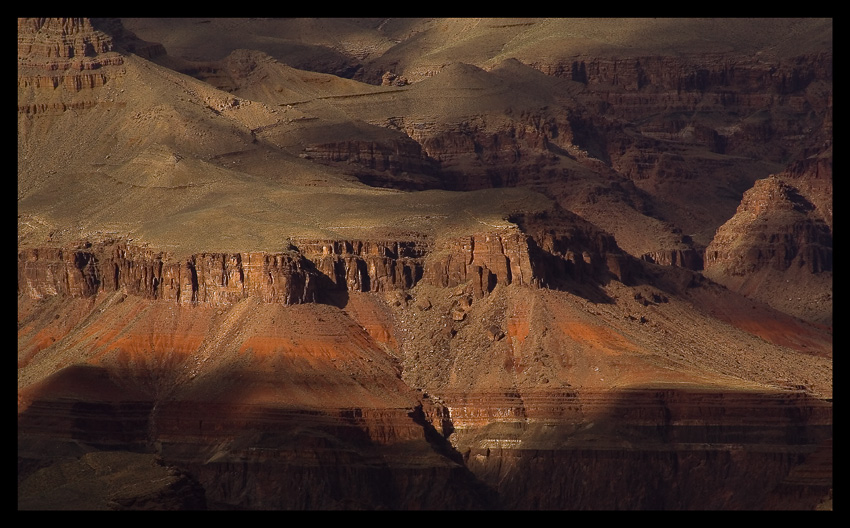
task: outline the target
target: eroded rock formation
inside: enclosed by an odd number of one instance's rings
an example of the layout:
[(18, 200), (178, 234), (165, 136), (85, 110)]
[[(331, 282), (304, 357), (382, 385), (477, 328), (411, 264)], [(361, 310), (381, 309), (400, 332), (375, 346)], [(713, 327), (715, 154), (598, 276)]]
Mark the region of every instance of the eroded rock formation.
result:
[(205, 303), (218, 304), (231, 304), (247, 297), (259, 297), (265, 302), (291, 304), (315, 301), (318, 275), (310, 264), (301, 255), (294, 253), (269, 254), (260, 252), (227, 254), (200, 254), (181, 259), (174, 259), (164, 253), (121, 243), (107, 243), (101, 246), (91, 246), (74, 249), (28, 249), (19, 253), (19, 291), (33, 298), (41, 298), (47, 295), (66, 295), (74, 297), (92, 297), (100, 291), (109, 292), (121, 289), (133, 295), (185, 304)]
[(831, 289), (833, 268), (832, 229), (823, 217), (831, 218), (831, 206), (817, 208), (792, 184), (795, 180), (772, 176), (758, 182), (746, 193), (735, 216), (720, 228), (711, 244), (706, 248), (705, 267), (706, 275), (732, 289), (763, 300), (767, 303), (809, 320), (831, 325), (832, 307), (831, 295), (823, 296)]

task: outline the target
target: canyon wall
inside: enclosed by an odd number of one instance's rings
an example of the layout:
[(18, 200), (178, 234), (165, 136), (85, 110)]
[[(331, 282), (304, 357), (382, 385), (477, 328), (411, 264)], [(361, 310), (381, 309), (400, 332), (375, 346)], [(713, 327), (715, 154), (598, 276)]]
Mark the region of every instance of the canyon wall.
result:
[(476, 297), (486, 296), (497, 284), (556, 287), (566, 277), (576, 280), (601, 280), (609, 276), (626, 282), (634, 265), (629, 257), (620, 251), (612, 237), (586, 226), (563, 232), (543, 228), (538, 218), (536, 225), (539, 232), (530, 235), (516, 228), (440, 240), (436, 243), (419, 240), (295, 240), (288, 250), (282, 252), (200, 253), (177, 259), (167, 253), (118, 241), (96, 244), (86, 243), (74, 248), (20, 248), (18, 255), (18, 292), (34, 299), (57, 295), (83, 298), (121, 289), (133, 295), (183, 304), (232, 304), (247, 297), (257, 297), (268, 303), (296, 304), (317, 301), (321, 292), (382, 292), (411, 289), (421, 280), (436, 287), (453, 287), (472, 280)]
[(287, 253), (268, 254), (264, 253), (199, 254), (177, 261), (160, 252), (118, 243), (95, 247), (71, 249), (27, 249), (19, 251), (19, 292), (35, 298), (51, 295), (65, 295), (73, 297), (91, 297), (102, 291), (113, 291), (124, 288), (130, 294), (188, 305), (198, 303), (227, 304), (249, 296), (257, 296), (265, 302), (291, 304), (316, 301), (316, 273), (300, 255)]
[[(796, 510), (808, 501), (817, 501), (829, 494), (832, 426), (831, 406), (798, 393), (770, 394), (725, 391), (634, 388), (621, 391), (534, 391), (518, 393), (443, 394), (454, 421), (453, 445), (462, 453), (468, 467), (481, 480), (496, 489), (505, 509), (604, 509), (608, 510), (661, 509), (750, 509), (757, 503), (771, 504), (771, 508)], [(807, 479), (795, 479), (792, 473), (805, 473)], [(734, 493), (715, 492), (724, 489), (735, 489)]]

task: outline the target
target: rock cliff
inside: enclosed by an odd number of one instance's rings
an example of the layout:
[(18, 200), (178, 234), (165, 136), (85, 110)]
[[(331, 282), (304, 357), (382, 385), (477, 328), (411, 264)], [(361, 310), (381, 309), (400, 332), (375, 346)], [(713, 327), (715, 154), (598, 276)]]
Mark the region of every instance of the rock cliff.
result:
[(185, 304), (232, 304), (249, 297), (256, 297), (268, 303), (296, 304), (316, 301), (321, 291), (380, 292), (412, 289), (420, 280), (437, 287), (450, 288), (473, 281), (477, 298), (489, 293), (497, 284), (536, 286), (557, 285), (565, 276), (577, 281), (600, 280), (608, 274), (622, 281), (628, 280), (628, 258), (617, 247), (611, 236), (595, 232), (586, 222), (573, 218), (585, 227), (566, 231), (563, 226), (544, 228), (540, 218), (524, 222), (539, 230), (531, 236), (516, 228), (477, 234), (455, 239), (443, 239), (436, 245), (422, 240), (390, 241), (327, 240), (297, 239), (287, 252), (205, 253), (176, 258), (168, 253), (117, 241), (108, 241), (93, 245), (89, 241), (74, 248), (21, 248), (18, 257), (18, 292), (34, 299), (57, 295), (84, 298), (119, 290), (145, 298)]
[(183, 259), (172, 259), (168, 254), (126, 244), (108, 242), (98, 246), (87, 245), (76, 249), (24, 249), (19, 254), (19, 291), (34, 299), (50, 295), (65, 295), (73, 297), (91, 297), (101, 292), (125, 291), (130, 294), (182, 304), (210, 303), (215, 304), (231, 304), (246, 297), (256, 297), (270, 303), (292, 304), (315, 301), (318, 276), (312, 266), (298, 253), (278, 253), (196, 254)]
[[(123, 56), (115, 51), (113, 37), (95, 29), (89, 19), (81, 18), (53, 19), (31, 19), (18, 19), (18, 69), (19, 113), (30, 114), (48, 112), (61, 112), (69, 108), (84, 108), (94, 106), (93, 98), (84, 93), (104, 86), (123, 64)], [(40, 94), (39, 102), (28, 102), (33, 94)]]
[[(584, 509), (589, 496), (599, 497), (592, 508), (613, 510), (694, 508), (699, 509), (745, 509), (755, 501), (775, 501), (778, 495), (788, 500), (780, 509), (796, 509), (809, 500), (818, 500), (829, 494), (830, 480), (817, 458), (830, 451), (830, 411), (819, 403), (791, 396), (793, 411), (770, 412), (787, 406), (768, 395), (669, 390), (633, 389), (625, 393), (573, 394), (481, 395), (457, 400), (451, 405), (458, 446), (472, 471), (485, 482), (497, 487), (507, 509)], [(810, 461), (810, 480), (793, 485), (796, 491), (780, 495), (768, 484), (797, 464), (798, 459)], [(795, 426), (795, 414), (805, 415), (811, 437), (797, 437), (791, 450), (782, 446)], [(735, 494), (715, 494), (706, 490), (727, 487), (734, 481)], [(762, 416), (757, 424), (750, 419), (754, 411)]]
[[(609, 119), (641, 123), (639, 130), (648, 137), (702, 144), (714, 152), (741, 155), (755, 154), (772, 156), (797, 155), (800, 151), (800, 140), (821, 142), (829, 137), (822, 134), (824, 121), (830, 118), (831, 98), (828, 87), (833, 75), (832, 55), (821, 51), (787, 57), (745, 56), (732, 53), (681, 54), (674, 56), (577, 57), (571, 61), (555, 62), (535, 62), (530, 65), (550, 75), (568, 78), (586, 85), (588, 89), (581, 97), (601, 110), (598, 115)], [(774, 151), (765, 153), (767, 143)]]
[(793, 185), (798, 180), (773, 176), (757, 182), (746, 194), (736, 214), (718, 230), (714, 240), (706, 247), (705, 275), (731, 288), (801, 317), (821, 323), (831, 324), (832, 310), (831, 290), (833, 266), (833, 240), (831, 227), (823, 218), (831, 218), (831, 206), (817, 208)]

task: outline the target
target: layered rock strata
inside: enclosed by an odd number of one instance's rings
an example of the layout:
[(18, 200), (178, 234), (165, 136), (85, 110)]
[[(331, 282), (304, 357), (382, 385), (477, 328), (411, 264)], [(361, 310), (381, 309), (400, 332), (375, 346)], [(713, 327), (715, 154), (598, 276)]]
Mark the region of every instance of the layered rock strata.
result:
[[(581, 391), (469, 394), (443, 394), (453, 419), (453, 442), (474, 474), (497, 491), (506, 509), (757, 509), (767, 504), (779, 509), (807, 508), (827, 496), (832, 486), (831, 473), (823, 463), (824, 455), (831, 459), (832, 405), (797, 394), (738, 393), (727, 391), (636, 388), (628, 391)], [(782, 496), (787, 502), (778, 505), (776, 498)], [(807, 479), (794, 478), (805, 471)]]
[(59, 18), (18, 18), (18, 68), (19, 114), (26, 115), (49, 113), (61, 113), (71, 109), (86, 109), (105, 102), (95, 97), (94, 91), (103, 88), (114, 78), (124, 74), (125, 53), (135, 53), (145, 58), (150, 58), (166, 53), (161, 45), (143, 41), (124, 29), (119, 19)]
[(423, 260), (428, 251), (427, 243), (415, 241), (361, 241), (303, 240), (297, 242), (298, 249), (315, 265), (317, 272), (327, 278), (326, 285), (329, 289), (364, 292), (375, 292), (410, 289), (423, 277)]
[[(784, 270), (792, 266), (801, 267), (812, 273), (832, 270), (832, 236), (828, 225), (824, 222), (807, 216), (815, 207), (794, 188), (775, 176), (760, 181), (744, 196), (736, 216), (719, 229), (715, 238), (706, 250), (706, 269), (723, 266), (730, 275), (745, 275), (766, 267)], [(762, 242), (758, 247), (747, 244), (741, 237), (754, 238)]]
[(56, 295), (90, 297), (101, 291), (125, 290), (130, 294), (184, 304), (202, 303), (231, 304), (248, 297), (257, 297), (268, 303), (293, 304), (316, 301), (319, 291), (338, 290), (354, 292), (375, 292), (410, 289), (422, 278), (426, 245), (415, 241), (362, 241), (304, 240), (287, 252), (203, 253), (177, 259), (167, 253), (119, 242), (93, 246), (89, 242), (73, 249), (51, 248), (30, 248), (19, 251), (19, 292), (34, 298)]
[(294, 304), (317, 301), (320, 291), (381, 292), (412, 289), (420, 280), (437, 287), (453, 287), (473, 280), (476, 297), (480, 298), (499, 284), (553, 286), (566, 275), (576, 280), (598, 280), (603, 272), (625, 282), (629, 274), (629, 261), (610, 236), (578, 228), (570, 232), (558, 234), (552, 229), (530, 236), (515, 228), (441, 240), (437, 245), (422, 241), (379, 241), (299, 240), (286, 252), (202, 253), (176, 259), (167, 253), (122, 242), (111, 242), (95, 245), (87, 242), (75, 248), (23, 248), (18, 253), (18, 291), (32, 298), (59, 295), (83, 298), (121, 289), (130, 294), (184, 304), (204, 303), (231, 304), (247, 297), (257, 297), (268, 303)]
[[(46, 111), (63, 111), (69, 108), (91, 107), (96, 103), (89, 98), (73, 98), (74, 94), (103, 87), (124, 61), (123, 56), (115, 51), (112, 37), (94, 28), (89, 19), (79, 18), (49, 19), (18, 19), (18, 93), (42, 93), (42, 102), (33, 102), (19, 107), (19, 113), (24, 114), (42, 113)], [(64, 100), (56, 101), (56, 96)]]
[[(705, 250), (705, 275), (734, 291), (759, 299), (776, 308), (804, 319), (823, 324), (832, 325), (833, 235), (830, 223), (832, 207), (821, 200), (819, 207), (813, 204), (795, 185), (799, 181), (783, 176), (772, 176), (758, 182), (746, 193), (735, 216), (717, 230), (715, 237)], [(818, 193), (808, 193), (817, 200)], [(803, 179), (799, 182), (805, 185), (807, 180)]]
[(436, 249), (430, 260), (424, 278), (427, 283), (439, 287), (454, 287), (472, 280), (476, 297), (480, 297), (491, 291), (496, 284), (511, 284), (530, 285), (535, 283), (528, 248), (527, 236), (515, 230), (509, 233), (492, 233), (476, 235), (446, 241), (442, 247)]
[[(424, 153), (420, 145), (406, 137), (393, 139), (369, 141), (356, 139), (336, 142), (315, 144), (305, 147), (301, 157), (322, 162), (350, 164), (352, 172), (368, 185), (393, 187), (414, 190), (438, 187), (438, 183), (422, 176), (433, 176), (437, 169), (437, 164)], [(404, 180), (408, 173), (417, 175), (417, 179), (410, 181)]]
[[(807, 335), (811, 329), (701, 280), (702, 253), (683, 238), (636, 256), (680, 269), (660, 270), (622, 252), (612, 236), (562, 210), (543, 215), (516, 215), (507, 226), (425, 240), (299, 240), (283, 251), (204, 252), (180, 257), (123, 242), (18, 249), (18, 508), (111, 509), (810, 509), (832, 493), (831, 332)], [(810, 287), (812, 277), (832, 279), (832, 154), (819, 148), (831, 135), (831, 52), (779, 61), (711, 54), (698, 57), (574, 58), (534, 66), (571, 82), (552, 105), (482, 116), (489, 100), (457, 119), (369, 116), (370, 126), (319, 125), (298, 144), (304, 161), (343, 163), (366, 184), (406, 188), (476, 189), (530, 183), (580, 194), (584, 176), (599, 193), (612, 192), (621, 180), (657, 192), (661, 202), (687, 187), (697, 189), (749, 155), (792, 165), (781, 177), (759, 181), (712, 244), (706, 270), (741, 292), (759, 291), (769, 300)], [(19, 21), (19, 119), (32, 125), (33, 113), (109, 105), (108, 85), (130, 60), (115, 52), (119, 47), (149, 58), (163, 53), (163, 47), (133, 40), (115, 20), (23, 19)], [(501, 73), (467, 65), (451, 65), (443, 88), (474, 101)], [(251, 96), (223, 97), (214, 115), (250, 106)], [(256, 144), (275, 131), (253, 123), (245, 134)], [(727, 203), (738, 203), (734, 184), (724, 191)]]
[(188, 305), (198, 303), (228, 304), (249, 296), (257, 296), (266, 302), (291, 304), (316, 301), (317, 274), (302, 256), (295, 253), (268, 253), (200, 254), (175, 261), (164, 253), (119, 243), (96, 247), (91, 246), (68, 250), (58, 248), (24, 249), (19, 252), (19, 291), (34, 299), (52, 295), (65, 295), (73, 297), (90, 297), (101, 291), (109, 292), (124, 289), (130, 294)]
[[(714, 152), (737, 154), (752, 153), (759, 143), (768, 138), (785, 152), (799, 152), (799, 137), (807, 130), (821, 130), (822, 121), (830, 112), (831, 98), (822, 88), (822, 84), (831, 82), (833, 70), (831, 53), (816, 53), (782, 60), (720, 54), (678, 57), (578, 57), (570, 61), (536, 62), (531, 65), (550, 75), (569, 78), (586, 85), (588, 90), (582, 97), (602, 110), (605, 117), (633, 122), (644, 119), (641, 131), (649, 137), (690, 141), (706, 145)], [(706, 117), (711, 113), (719, 116), (736, 107), (746, 119), (711, 125), (711, 120), (689, 119), (697, 106)], [(802, 119), (791, 119), (781, 113), (765, 110), (780, 107)], [(646, 122), (646, 116), (656, 116)]]

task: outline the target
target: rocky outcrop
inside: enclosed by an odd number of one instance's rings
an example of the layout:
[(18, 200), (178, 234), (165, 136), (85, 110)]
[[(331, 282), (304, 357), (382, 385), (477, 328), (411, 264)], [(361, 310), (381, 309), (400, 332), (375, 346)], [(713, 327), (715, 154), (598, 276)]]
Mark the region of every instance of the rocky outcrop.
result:
[[(26, 115), (45, 113), (60, 113), (70, 109), (89, 109), (100, 103), (91, 95), (92, 91), (106, 86), (110, 79), (123, 75), (124, 53), (135, 53), (147, 59), (166, 53), (160, 44), (145, 42), (125, 30), (118, 19), (61, 18), (18, 18), (18, 113)], [(35, 99), (33, 94), (44, 94)]]
[(355, 139), (324, 143), (312, 144), (305, 147), (301, 155), (305, 158), (326, 163), (344, 163), (350, 165), (349, 170), (365, 183), (375, 186), (399, 188), (407, 190), (421, 190), (441, 186), (430, 178), (436, 171), (437, 164), (423, 152), (419, 144), (402, 136), (398, 138), (382, 140), (363, 140)]
[[(760, 300), (782, 311), (807, 320), (828, 325), (832, 324), (833, 237), (831, 226), (824, 220), (831, 217), (831, 206), (822, 202), (819, 208), (803, 195), (795, 185), (798, 181), (785, 177), (772, 176), (757, 182), (755, 186), (745, 194), (736, 214), (718, 230), (705, 252), (705, 276), (735, 291)], [(826, 183), (814, 181), (815, 188)]]
[(795, 188), (778, 177), (773, 176), (759, 181), (746, 193), (735, 216), (718, 230), (717, 234), (706, 250), (706, 270), (713, 270), (722, 267), (726, 274), (740, 276), (753, 273), (764, 268), (771, 268), (783, 271), (791, 267), (803, 268), (811, 273), (832, 270), (832, 234), (826, 223), (810, 215), (814, 208)]
[(543, 229), (542, 224), (531, 221), (537, 231), (531, 236), (515, 228), (441, 240), (436, 244), (422, 240), (299, 240), (286, 252), (201, 253), (178, 259), (167, 253), (122, 242), (108, 242), (96, 245), (86, 242), (74, 248), (24, 248), (18, 253), (18, 292), (33, 298), (60, 295), (82, 298), (94, 296), (100, 291), (124, 290), (129, 294), (183, 304), (231, 304), (248, 297), (257, 297), (268, 303), (296, 304), (316, 301), (321, 292), (386, 292), (412, 289), (420, 280), (437, 287), (453, 287), (472, 281), (475, 298), (482, 298), (498, 284), (557, 288), (565, 275), (577, 281), (600, 280), (609, 276), (625, 282), (631, 274), (628, 257), (618, 249), (612, 237), (585, 227), (566, 231), (558, 227)]
[(227, 304), (253, 295), (269, 303), (295, 304), (316, 301), (318, 276), (310, 263), (297, 253), (204, 253), (177, 260), (162, 252), (118, 243), (95, 247), (88, 244), (75, 249), (24, 249), (19, 252), (19, 292), (36, 299), (49, 295), (66, 295), (74, 297), (90, 297), (101, 291), (125, 290), (130, 294), (182, 304), (210, 303)]
[(86, 243), (74, 248), (31, 248), (19, 250), (18, 293), (34, 298), (57, 295), (82, 298), (94, 296), (100, 291), (124, 290), (129, 294), (183, 304), (209, 303), (218, 305), (231, 304), (248, 297), (257, 297), (268, 303), (296, 304), (316, 301), (320, 291), (378, 292), (410, 289), (422, 278), (427, 244), (416, 241), (356, 241), (304, 240), (287, 252), (202, 253), (178, 259), (166, 253), (121, 242), (98, 245)]
[(18, 58), (36, 57), (49, 59), (64, 60), (80, 57), (90, 57), (95, 55), (112, 51), (113, 45), (112, 38), (108, 35), (93, 28), (90, 20), (86, 18), (19, 18), (18, 23)]
[[(807, 149), (831, 140), (833, 59), (831, 53), (821, 52), (781, 59), (757, 55), (714, 53), (671, 56), (621, 57), (580, 56), (568, 61), (531, 61), (530, 65), (549, 75), (570, 79), (585, 85), (587, 89), (576, 96), (583, 108), (573, 120), (574, 143), (600, 159), (610, 160), (617, 169), (633, 179), (658, 178), (692, 178), (691, 169), (670, 150), (672, 144), (699, 146), (713, 153), (755, 157), (780, 162), (798, 157)], [(640, 135), (624, 133), (621, 123), (630, 123)]]
[(693, 248), (661, 250), (646, 253), (640, 256), (644, 260), (653, 263), (666, 266), (677, 266), (692, 270), (698, 271), (703, 269), (703, 253)]
[(796, 57), (787, 61), (770, 60), (760, 57), (733, 56), (725, 53), (703, 53), (698, 55), (627, 57), (578, 57), (569, 62), (537, 63), (531, 65), (549, 75), (566, 77), (591, 87), (617, 89), (623, 92), (638, 92), (650, 86), (662, 89), (668, 94), (674, 92), (683, 98), (689, 93), (730, 91), (724, 101), (728, 102), (740, 92), (764, 92), (763, 98), (799, 92), (816, 79), (832, 79), (832, 56), (825, 53)]
[(604, 282), (612, 278), (627, 284), (633, 280), (637, 267), (632, 258), (619, 248), (613, 236), (600, 230), (588, 222), (568, 211), (558, 209), (551, 212), (532, 215), (517, 215), (512, 218), (528, 236), (534, 274), (541, 286), (553, 288), (563, 287), (565, 282), (580, 283)]
[(572, 144), (573, 135), (567, 116), (553, 115), (549, 111), (514, 110), (508, 107), (500, 117), (468, 116), (453, 122), (432, 122), (427, 120), (397, 117), (376, 124), (403, 132), (421, 146), (423, 156), (428, 160), (429, 174), (438, 178), (441, 187), (453, 190), (470, 190), (494, 187), (515, 186), (539, 177), (539, 169), (552, 161), (554, 153), (570, 156), (581, 155)]
[(423, 278), (427, 284), (440, 287), (453, 287), (471, 280), (475, 297), (479, 298), (488, 293), (498, 284), (536, 285), (529, 253), (527, 237), (516, 229), (506, 232), (497, 232), (478, 234), (444, 241), (441, 247), (435, 249), (434, 254), (430, 256)]
[(796, 188), (802, 196), (813, 205), (813, 215), (822, 219), (832, 232), (833, 226), (833, 156), (831, 142), (827, 147), (809, 152), (799, 160), (794, 162), (784, 171), (780, 175), (783, 179)]
[(302, 240), (297, 242), (298, 247), (305, 257), (313, 262), (318, 272), (326, 278), (326, 288), (330, 289), (363, 292), (376, 292), (411, 289), (423, 276), (423, 260), (429, 247), (423, 242), (411, 241), (345, 241), (323, 240)]
[(101, 87), (106, 84), (112, 67), (123, 64), (123, 57), (115, 51), (112, 37), (101, 31), (96, 30), (88, 18), (20, 18), (18, 22), (18, 89), (42, 91), (54, 89), (61, 86), (70, 93)]

